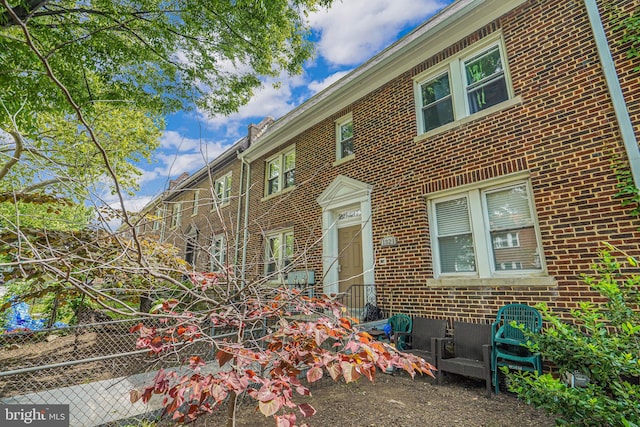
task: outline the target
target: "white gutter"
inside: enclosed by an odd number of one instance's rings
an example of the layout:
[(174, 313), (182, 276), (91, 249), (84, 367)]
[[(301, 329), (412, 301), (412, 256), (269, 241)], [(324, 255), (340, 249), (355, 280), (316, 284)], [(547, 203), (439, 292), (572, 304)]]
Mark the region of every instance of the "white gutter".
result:
[(599, 11), (595, 0), (584, 0), (603, 71), (612, 101), (621, 134), (628, 158), (635, 187), (640, 189), (640, 152), (630, 116), (628, 110), (622, 91), (619, 80), (611, 54)]

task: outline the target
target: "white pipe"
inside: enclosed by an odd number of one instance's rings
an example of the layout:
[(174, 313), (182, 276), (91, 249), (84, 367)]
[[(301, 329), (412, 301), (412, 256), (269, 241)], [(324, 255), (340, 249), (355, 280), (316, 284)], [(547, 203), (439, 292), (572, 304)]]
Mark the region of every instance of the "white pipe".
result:
[(241, 156), (241, 161), (247, 167), (246, 174), (245, 202), (244, 228), (243, 243), (242, 259), (241, 276), (241, 281), (243, 287), (245, 283), (247, 249), (248, 237), (248, 225), (250, 185), (251, 181), (251, 170), (250, 163), (246, 162), (245, 158)]
[(595, 0), (584, 0), (597, 49), (605, 78), (609, 91), (623, 141), (626, 150), (635, 187), (640, 189), (640, 152), (632, 123), (622, 91), (619, 80), (611, 54), (608, 41), (605, 34), (597, 4)]
[[(238, 258), (240, 238), (240, 226), (242, 207), (242, 191), (240, 191), (238, 198), (238, 206), (236, 216), (236, 226), (234, 244), (234, 256), (233, 260), (234, 266), (234, 272), (237, 273), (238, 271)], [(242, 161), (241, 164), (240, 179), (239, 181), (240, 185), (239, 187), (241, 190), (244, 183), (244, 164)], [(236, 153), (236, 158), (240, 158), (240, 152), (239, 149)]]

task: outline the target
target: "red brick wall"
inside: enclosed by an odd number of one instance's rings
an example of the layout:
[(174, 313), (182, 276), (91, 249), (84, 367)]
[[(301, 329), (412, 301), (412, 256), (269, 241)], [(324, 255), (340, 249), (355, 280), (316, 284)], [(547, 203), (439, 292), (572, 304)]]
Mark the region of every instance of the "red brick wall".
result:
[[(373, 236), (375, 257), (388, 260), (375, 268), (379, 304), (388, 311), (478, 321), (493, 319), (499, 307), (510, 302), (532, 303), (545, 302), (562, 311), (595, 297), (580, 278), (597, 259), (602, 240), (635, 254), (639, 253), (639, 224), (615, 196), (617, 180), (610, 167), (613, 156), (626, 157), (582, 0), (531, 1), (440, 52), (434, 52), (412, 70), (398, 70), (398, 77), (342, 110), (333, 112), (323, 121), (285, 142), (251, 165), (251, 180), (247, 272), (251, 278), (263, 273), (264, 234), (285, 228), (294, 230), (299, 269), (316, 270), (319, 291), (322, 287), (322, 210), (315, 199), (341, 174), (372, 185)], [(555, 286), (492, 285), (490, 280), (478, 286), (434, 286), (426, 281), (434, 277), (425, 195), (520, 171), (529, 171), (548, 275), (556, 279)], [(513, 88), (521, 103), (415, 142), (417, 131), (412, 78), (496, 31), (502, 31)], [(241, 164), (238, 159), (199, 184), (202, 199), (209, 197), (213, 180), (233, 169), (233, 202), (221, 210), (222, 219), (203, 205), (196, 217), (191, 218), (191, 192), (173, 198), (185, 201), (180, 232), (165, 234), (166, 238), (184, 250), (183, 234), (190, 223), (200, 229), (200, 243), (205, 249), (212, 235), (221, 233), (226, 228), (236, 233), (238, 200), (241, 195)], [(640, 134), (640, 72), (632, 69), (639, 64), (626, 58), (626, 46), (614, 42), (620, 36), (606, 23), (613, 55), (636, 134)], [(265, 160), (293, 143), (296, 147), (296, 189), (264, 199)], [(353, 119), (355, 159), (335, 166), (335, 120), (351, 112)], [(378, 242), (387, 234), (397, 237), (398, 246), (381, 247)], [(629, 2), (616, 2), (631, 10)]]
[[(293, 227), (299, 253), (306, 249), (307, 269), (315, 269), (318, 279), (322, 279), (321, 209), (315, 200), (339, 173), (372, 185), (373, 233), (376, 258), (386, 258), (387, 265), (376, 265), (375, 276), (380, 304), (394, 312), (464, 319), (492, 319), (500, 305), (511, 302), (529, 303), (546, 302), (559, 309), (572, 308), (577, 302), (594, 296), (579, 276), (589, 271), (604, 240), (637, 254), (639, 247), (638, 221), (632, 219), (615, 196), (617, 180), (611, 170), (612, 155), (626, 156), (582, 1), (530, 1), (488, 26), (467, 36), (464, 41), (434, 55), (413, 70), (404, 70), (392, 81), (304, 132), (291, 138), (287, 145), (296, 143), (296, 190), (264, 200), (264, 160), (252, 163), (251, 221), (249, 249), (254, 274), (261, 274), (262, 232), (284, 227)], [(425, 194), (518, 171), (530, 172), (548, 274), (557, 280), (557, 286), (515, 286), (431, 287), (425, 281), (434, 277)], [(503, 31), (513, 88), (522, 103), (414, 143), (417, 132), (412, 77), (497, 30)], [(634, 64), (625, 57), (624, 46), (611, 45), (636, 130), (640, 121), (640, 72), (632, 72)], [(355, 159), (335, 167), (335, 120), (350, 111), (353, 115)], [(396, 247), (379, 247), (379, 240), (390, 233), (399, 239)]]

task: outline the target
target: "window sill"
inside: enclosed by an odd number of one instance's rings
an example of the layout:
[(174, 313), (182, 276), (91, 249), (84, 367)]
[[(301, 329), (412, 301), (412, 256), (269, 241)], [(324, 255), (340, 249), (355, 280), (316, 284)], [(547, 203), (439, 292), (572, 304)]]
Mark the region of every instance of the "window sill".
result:
[(496, 278), (472, 278), (466, 277), (431, 279), (427, 279), (427, 287), (503, 287), (507, 286), (526, 287), (542, 287), (557, 286), (557, 282), (553, 277), (547, 276), (537, 276), (535, 277), (527, 276), (522, 277)]
[(414, 137), (414, 142), (420, 142), (439, 134), (447, 132), (468, 123), (490, 115), (502, 110), (503, 110), (522, 104), (522, 99), (519, 95), (513, 98), (486, 109), (452, 122), (446, 124)]
[(279, 192), (264, 196), (261, 200), (261, 201), (265, 201), (271, 199), (289, 192), (294, 190), (296, 187), (296, 185), (291, 186), (293, 187), (289, 187)]
[(351, 154), (351, 155), (345, 157), (337, 160), (334, 162), (333, 162), (332, 166), (338, 166), (342, 164), (350, 161), (354, 159), (355, 158), (355, 154)]

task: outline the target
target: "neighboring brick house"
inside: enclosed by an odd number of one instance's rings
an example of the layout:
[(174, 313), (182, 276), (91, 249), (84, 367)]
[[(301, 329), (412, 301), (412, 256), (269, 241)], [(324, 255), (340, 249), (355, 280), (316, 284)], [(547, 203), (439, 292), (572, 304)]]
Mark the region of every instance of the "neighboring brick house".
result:
[[(236, 167), (247, 164), (249, 204), (241, 239), (247, 255), (241, 261), (248, 277), (267, 277), (276, 281), (286, 280), (278, 267), (315, 273), (316, 289), (332, 294), (354, 283), (374, 285), (366, 288), (386, 310), (433, 317), (492, 319), (500, 306), (510, 302), (545, 302), (562, 311), (594, 296), (580, 278), (596, 260), (603, 240), (637, 255), (640, 248), (639, 224), (616, 196), (618, 179), (610, 166), (614, 157), (630, 163), (635, 173), (640, 168), (637, 139), (640, 123), (640, 76), (608, 22), (603, 23), (609, 42), (594, 35), (598, 25), (594, 0), (458, 0), (407, 36), (280, 119), (238, 156)], [(609, 50), (619, 78), (604, 74)], [(631, 9), (630, 2), (612, 2)]]
[(185, 173), (175, 180), (170, 182), (168, 189), (146, 206), (143, 212), (141, 224), (137, 229), (141, 236), (157, 238), (178, 248), (182, 257), (198, 271), (219, 271), (235, 259), (235, 253), (228, 253), (229, 246), (236, 248), (233, 239), (238, 233), (238, 208), (242, 201), (239, 196), (241, 187), (242, 166), (237, 156), (238, 152), (247, 147), (247, 137), (239, 140), (207, 166), (191, 176)]

